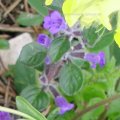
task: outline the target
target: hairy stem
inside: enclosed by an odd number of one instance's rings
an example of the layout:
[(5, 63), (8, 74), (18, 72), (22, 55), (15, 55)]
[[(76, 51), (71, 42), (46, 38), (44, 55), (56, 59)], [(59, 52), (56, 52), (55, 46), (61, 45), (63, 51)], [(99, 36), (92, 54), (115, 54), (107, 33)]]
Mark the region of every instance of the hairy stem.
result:
[(107, 98), (93, 105), (88, 107), (85, 109), (81, 111), (78, 111), (76, 115), (73, 119), (73, 120), (77, 120), (79, 118), (83, 115), (90, 111), (95, 109), (102, 105), (104, 105), (108, 104), (114, 100), (118, 99), (119, 97), (120, 99), (120, 94), (116, 94), (118, 95), (115, 95), (109, 98)]

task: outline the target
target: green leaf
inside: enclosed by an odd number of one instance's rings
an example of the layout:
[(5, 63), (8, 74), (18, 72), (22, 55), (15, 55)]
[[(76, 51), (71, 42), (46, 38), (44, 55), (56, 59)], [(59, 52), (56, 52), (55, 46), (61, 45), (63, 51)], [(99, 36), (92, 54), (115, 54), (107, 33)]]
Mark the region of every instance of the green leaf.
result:
[(83, 81), (83, 79), (81, 71), (77, 66), (71, 63), (67, 63), (69, 64), (65, 64), (63, 67), (60, 72), (60, 81), (59, 79), (60, 83), (60, 86), (61, 88), (66, 94), (67, 95), (71, 96), (77, 93), (80, 89), (82, 85)]
[(21, 92), (21, 96), (22, 96), (26, 99), (38, 110), (43, 110), (48, 106), (50, 101), (48, 96), (45, 92), (41, 91), (41, 89), (37, 86), (31, 85), (33, 86), (29, 86), (22, 90), (24, 91)]
[(113, 40), (114, 33), (112, 32), (114, 31), (108, 32), (110, 31), (106, 32), (100, 39), (98, 38), (100, 37), (96, 38), (100, 40), (97, 42), (93, 48), (90, 48), (90, 51), (97, 51), (101, 50), (106, 47), (112, 44)]
[(52, 4), (53, 4), (53, 6), (61, 7), (60, 6), (62, 7), (62, 5), (64, 1), (65, 0), (54, 0)]
[(14, 68), (13, 69), (14, 77), (14, 81), (15, 87), (18, 93), (20, 93), (23, 89), (29, 85), (32, 85), (30, 84), (34, 85), (38, 85), (38, 81), (34, 78), (36, 78), (36, 74), (34, 69), (27, 66), (18, 61), (17, 62)]
[(72, 110), (67, 112), (63, 115), (59, 115), (56, 117), (57, 118), (53, 120), (72, 120), (74, 118), (75, 114), (76, 113)]
[(103, 89), (102, 89), (98, 86), (94, 85), (90, 85), (83, 88), (84, 89), (82, 95), (83, 93), (83, 97), (85, 101), (89, 101), (93, 98), (97, 98), (97, 97), (105, 99), (103, 98), (105, 98), (105, 94)]
[(28, 0), (28, 2), (40, 15), (44, 16), (48, 15), (48, 11), (47, 6), (46, 8), (44, 2), (46, 1), (42, 0)]
[(16, 102), (18, 110), (20, 110), (20, 111), (25, 113), (31, 116), (37, 120), (48, 120), (38, 111), (25, 99), (23, 97), (17, 96), (16, 98)]
[(25, 26), (33, 26), (40, 25), (43, 21), (43, 17), (39, 15), (35, 15), (28, 13), (23, 13), (19, 15), (17, 19), (18, 24)]
[(68, 51), (70, 47), (70, 44), (68, 40), (66, 39), (64, 38), (66, 37), (58, 37), (60, 38), (56, 38), (56, 39), (52, 41), (52, 43), (48, 52), (48, 54), (50, 57), (52, 62), (58, 61), (64, 54), (64, 53)]
[(112, 56), (106, 64), (104, 68), (103, 69), (104, 74), (105, 73), (109, 73), (109, 75), (111, 71), (112, 73), (116, 68), (115, 67), (116, 63), (116, 59), (113, 57)]
[(29, 66), (34, 68), (38, 68), (42, 66), (40, 65), (43, 65), (45, 57), (46, 57), (46, 48), (45, 48), (42, 46), (34, 42), (28, 44), (24, 47), (23, 48), (19, 57), (19, 61), (20, 61), (25, 64)]
[(95, 26), (91, 26), (88, 28), (84, 28), (83, 33), (84, 36), (87, 40), (90, 45), (92, 45), (94, 43), (98, 36), (96, 32), (96, 27)]
[(58, 116), (58, 112), (59, 112), (58, 108), (55, 109), (51, 112), (50, 113), (47, 118), (49, 120), (56, 120), (54, 119)]
[[(114, 33), (113, 31), (107, 31), (106, 29), (105, 32), (103, 31), (104, 33), (103, 34), (101, 33), (101, 34), (98, 34), (98, 36), (97, 39), (94, 42), (93, 44), (94, 44), (94, 46), (88, 48), (90, 51), (95, 51), (96, 52), (96, 51), (99, 51), (106, 47), (109, 46), (110, 44), (112, 44), (113, 41)], [(95, 44), (94, 43), (95, 43)]]
[(110, 43), (112, 43), (114, 39), (113, 40), (114, 36), (114, 31), (112, 30), (113, 31), (109, 31), (104, 28), (102, 28), (102, 26), (97, 27), (93, 26), (90, 27), (86, 29), (84, 29), (84, 36), (85, 38), (88, 42), (88, 46), (87, 46), (90, 51), (96, 52), (97, 50), (97, 52), (101, 50), (110, 45), (112, 44)]
[(9, 48), (9, 44), (7, 40), (4, 40), (0, 39), (0, 49), (5, 49)]
[[(58, 112), (59, 110), (58, 109), (54, 109), (49, 115), (47, 118), (49, 120), (72, 120), (72, 119), (75, 115), (75, 112), (72, 110), (67, 112), (63, 115), (59, 115)], [(71, 118), (71, 119), (70, 119), (70, 118)]]
[(80, 58), (75, 57), (71, 56), (70, 55), (70, 59), (72, 63), (79, 67), (81, 67), (84, 63), (84, 61)]
[(53, 9), (54, 10), (62, 11), (62, 7), (64, 0), (53, 0), (53, 1), (52, 5), (48, 6), (48, 7)]
[(120, 120), (116, 118), (119, 117), (120, 117), (120, 99), (115, 99), (117, 100), (112, 101), (109, 106), (109, 108), (107, 112), (108, 117), (109, 115), (110, 120)]
[(119, 65), (120, 65), (120, 49), (117, 45), (116, 43), (112, 44), (112, 56), (113, 54), (116, 60), (116, 64)]

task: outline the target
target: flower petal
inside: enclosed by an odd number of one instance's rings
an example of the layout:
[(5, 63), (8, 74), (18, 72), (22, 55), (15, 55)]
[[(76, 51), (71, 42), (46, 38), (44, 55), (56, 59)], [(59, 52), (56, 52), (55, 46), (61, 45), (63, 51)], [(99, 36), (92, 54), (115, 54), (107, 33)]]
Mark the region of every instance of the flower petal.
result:
[(60, 109), (59, 114), (61, 114), (61, 115), (70, 110), (74, 108), (74, 104), (68, 103), (66, 99), (65, 98), (61, 96), (57, 96), (55, 99), (56, 106), (57, 105)]
[(37, 42), (47, 48), (50, 46), (51, 42), (50, 38), (46, 35), (44, 34), (39, 34), (37, 40)]
[(0, 120), (11, 120), (10, 114), (6, 112), (0, 112)]

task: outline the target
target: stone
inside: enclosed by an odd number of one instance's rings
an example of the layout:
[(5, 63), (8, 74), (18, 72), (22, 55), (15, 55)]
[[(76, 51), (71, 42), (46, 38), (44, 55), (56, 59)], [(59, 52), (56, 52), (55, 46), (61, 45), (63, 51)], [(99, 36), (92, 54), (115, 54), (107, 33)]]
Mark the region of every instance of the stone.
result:
[[(18, 58), (23, 47), (27, 44), (33, 41), (33, 40), (30, 34), (28, 33), (24, 33), (16, 37), (9, 40), (9, 47), (10, 45), (9, 49), (4, 50), (0, 50), (0, 54), (1, 60), (4, 65), (5, 68), (8, 69), (8, 65), (14, 65), (16, 62)], [(4, 69), (2, 68), (2, 66), (0, 70)]]

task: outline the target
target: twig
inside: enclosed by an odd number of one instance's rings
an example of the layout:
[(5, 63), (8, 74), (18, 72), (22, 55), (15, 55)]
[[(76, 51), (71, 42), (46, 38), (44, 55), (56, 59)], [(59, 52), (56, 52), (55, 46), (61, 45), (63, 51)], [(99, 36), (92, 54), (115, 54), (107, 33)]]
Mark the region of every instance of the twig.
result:
[(8, 107), (8, 99), (9, 95), (10, 83), (10, 79), (8, 79), (8, 81), (5, 93), (5, 99), (4, 106), (7, 107)]
[(45, 117), (49, 112), (51, 108), (51, 106), (47, 106), (49, 107), (44, 111), (42, 113)]
[[(16, 104), (15, 102), (11, 101), (10, 102), (10, 106), (9, 107), (15, 108)], [(4, 99), (0, 99), (0, 104), (3, 104), (4, 103)]]
[(104, 110), (99, 117), (98, 120), (105, 120), (106, 118), (107, 111), (109, 107), (110, 106), (106, 105)]
[(20, 0), (15, 0), (15, 2), (11, 4), (11, 5), (4, 14), (3, 16), (6, 17), (18, 4), (22, 1)]
[(8, 70), (5, 66), (3, 62), (1, 56), (0, 58), (0, 62), (5, 72), (6, 71)]
[[(4, 82), (5, 80), (6, 82), (6, 78), (3, 82), (2, 78), (3, 79), (5, 78), (1, 77), (0, 78), (0, 93), (5, 94), (6, 84), (4, 84)], [(14, 98), (16, 95), (15, 91), (13, 90), (12, 86), (10, 86), (9, 91), (10, 91), (9, 95)], [(11, 83), (12, 81), (12, 79), (11, 78), (7, 78), (10, 79)]]
[[(15, 19), (12, 14), (9, 13), (8, 15), (14, 23), (16, 23)], [(6, 12), (7, 10), (7, 8), (2, 4), (1, 0), (0, 1), (0, 5), (2, 9)]]
[[(30, 12), (28, 5), (28, 0), (24, 0), (25, 11), (28, 13)], [(33, 29), (37, 36), (39, 33), (39, 31), (37, 27), (35, 26), (32, 27)]]
[(14, 89), (13, 80), (11, 77), (8, 77), (8, 78), (10, 81), (11, 82), (10, 91), (12, 93), (16, 96), (16, 93)]
[(4, 70), (0, 70), (0, 76), (1, 76), (6, 72)]
[(28, 13), (29, 13), (28, 0), (24, 0), (25, 11)]
[(30, 28), (25, 28), (13, 26), (8, 25), (0, 24), (0, 31), (14, 32), (25, 32), (34, 33), (34, 30)]
[[(1, 78), (0, 85), (0, 87), (1, 85), (4, 90), (6, 89), (6, 84), (3, 83), (6, 82), (6, 79), (2, 77), (0, 77)], [(9, 92), (14, 94), (15, 97), (16, 95), (16, 93), (12, 86), (12, 82), (13, 82), (12, 78), (9, 77), (8, 79), (11, 81), (11, 85), (9, 90), (11, 91)], [(3, 82), (2, 83), (2, 81), (3, 81)]]
[(108, 104), (114, 100), (118, 99), (119, 97), (120, 99), (120, 94), (116, 94), (118, 95), (115, 95), (109, 98), (107, 98), (99, 102), (92, 106), (88, 107), (85, 109), (81, 111), (78, 111), (76, 115), (73, 119), (73, 120), (77, 120), (79, 118), (83, 115), (90, 111), (95, 109), (102, 105), (104, 105)]
[(1, 86), (5, 88), (5, 84), (4, 86), (3, 81), (2, 83), (0, 78), (0, 86)]
[(39, 33), (39, 31), (37, 27), (35, 26), (32, 27), (34, 31), (36, 34), (37, 36)]
[(10, 38), (10, 36), (6, 34), (2, 34), (1, 36), (0, 34), (0, 39), (6, 39)]
[[(0, 88), (0, 93), (5, 94), (5, 90), (1, 85)], [(15, 98), (17, 96), (15, 94), (10, 92), (9, 95)]]
[(89, 48), (93, 48), (101, 39), (101, 38), (104, 34), (105, 32), (105, 28), (102, 32), (92, 45), (87, 44), (87, 45)]

